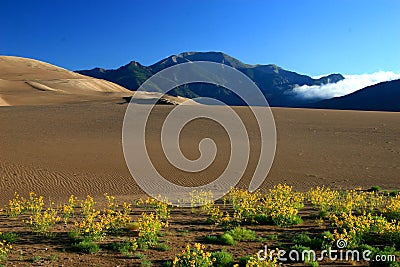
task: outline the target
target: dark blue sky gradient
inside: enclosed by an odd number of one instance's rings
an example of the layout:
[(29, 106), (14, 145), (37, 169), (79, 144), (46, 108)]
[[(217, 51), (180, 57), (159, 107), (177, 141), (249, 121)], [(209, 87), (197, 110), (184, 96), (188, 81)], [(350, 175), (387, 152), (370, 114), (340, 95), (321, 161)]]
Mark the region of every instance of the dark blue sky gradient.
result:
[(72, 70), (89, 69), (95, 67), (116, 68), (134, 59), (145, 65), (149, 65), (170, 55), (186, 51), (222, 51), (246, 63), (255, 64), (276, 64), (287, 69), (310, 75), (314, 75), (337, 72), (347, 74), (369, 73), (381, 70), (400, 72), (400, 1), (394, 0), (343, 0), (327, 1), (323, 0), (287, 1), (238, 1), (234, 0), (196, 1), (99, 1), (26, 0), (0, 0), (0, 55), (14, 55), (38, 59)]

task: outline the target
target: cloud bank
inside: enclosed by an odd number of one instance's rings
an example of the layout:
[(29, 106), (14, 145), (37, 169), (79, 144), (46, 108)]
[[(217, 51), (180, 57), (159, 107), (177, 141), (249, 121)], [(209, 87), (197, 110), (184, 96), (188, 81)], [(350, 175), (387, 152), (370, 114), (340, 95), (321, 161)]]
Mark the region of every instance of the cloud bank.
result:
[[(391, 71), (381, 71), (370, 74), (352, 75), (342, 75), (346, 78), (336, 83), (328, 84), (317, 86), (308, 86), (306, 85), (297, 87), (293, 89), (294, 93), (299, 97), (306, 99), (327, 99), (329, 98), (343, 96), (368, 86), (376, 84), (381, 82), (393, 80), (400, 79), (400, 73), (395, 73)], [(318, 78), (322, 76), (317, 76), (312, 78)]]

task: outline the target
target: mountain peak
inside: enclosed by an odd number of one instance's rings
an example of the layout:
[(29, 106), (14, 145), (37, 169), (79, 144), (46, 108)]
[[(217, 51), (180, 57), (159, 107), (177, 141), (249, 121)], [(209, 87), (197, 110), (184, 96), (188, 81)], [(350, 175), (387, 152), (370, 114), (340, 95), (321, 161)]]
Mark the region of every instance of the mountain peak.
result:
[(131, 61), (125, 66), (143, 67), (142, 66), (139, 62), (135, 61)]

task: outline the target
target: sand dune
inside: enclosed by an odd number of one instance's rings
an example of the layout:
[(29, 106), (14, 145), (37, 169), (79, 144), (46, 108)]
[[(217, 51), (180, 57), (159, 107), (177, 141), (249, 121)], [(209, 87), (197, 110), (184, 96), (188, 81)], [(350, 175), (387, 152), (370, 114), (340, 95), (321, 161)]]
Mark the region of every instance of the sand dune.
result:
[(0, 56), (0, 94), (2, 98), (2, 106), (6, 103), (9, 105), (43, 105), (65, 103), (94, 100), (112, 96), (117, 97), (130, 96), (132, 92), (116, 84), (107, 81), (84, 76), (47, 63), (31, 59), (8, 56)]
[[(143, 193), (135, 183), (126, 166), (123, 155), (121, 139), (122, 123), (126, 106), (117, 104), (112, 100), (84, 103), (36, 106), (0, 107), (0, 180), (1, 204), (5, 203), (15, 191), (26, 193), (33, 190), (48, 197), (65, 199), (69, 194), (99, 196), (106, 192), (123, 197), (132, 197)], [(294, 185), (296, 190), (306, 190), (311, 186), (324, 185), (336, 188), (353, 188), (358, 186), (369, 187), (377, 184), (384, 188), (393, 189), (400, 187), (399, 180), (400, 166), (399, 113), (319, 110), (274, 108), (273, 112), (276, 120), (278, 139), (276, 157), (270, 173), (262, 187), (264, 190), (281, 181)], [(204, 120), (195, 122), (184, 129), (181, 138), (182, 150), (188, 158), (194, 159), (199, 157), (198, 142), (206, 136), (212, 138), (217, 143), (219, 151), (214, 164), (209, 168), (197, 174), (192, 174), (180, 171), (169, 165), (161, 150), (159, 130), (163, 121), (173, 106), (156, 106), (149, 121), (148, 149), (157, 169), (171, 180), (184, 185), (200, 185), (212, 180), (223, 170), (229, 157), (229, 143), (222, 129), (211, 122)], [(256, 164), (257, 154), (250, 156), (250, 163), (240, 184), (243, 188), (249, 181)], [(246, 108), (239, 107), (235, 110), (246, 122), (246, 126), (254, 130), (256, 126)], [(249, 131), (251, 147), (257, 147), (260, 140), (256, 130)]]
[[(112, 98), (116, 100), (124, 102), (121, 98), (130, 96), (134, 93), (121, 86), (111, 82), (86, 76), (43, 62), (31, 59), (8, 56), (0, 56), (0, 106), (11, 105), (43, 105), (104, 100)], [(155, 98), (161, 98), (166, 104), (179, 104), (188, 100), (187, 98), (169, 96), (158, 93), (152, 93), (142, 92), (135, 96), (139, 102), (145, 102)]]

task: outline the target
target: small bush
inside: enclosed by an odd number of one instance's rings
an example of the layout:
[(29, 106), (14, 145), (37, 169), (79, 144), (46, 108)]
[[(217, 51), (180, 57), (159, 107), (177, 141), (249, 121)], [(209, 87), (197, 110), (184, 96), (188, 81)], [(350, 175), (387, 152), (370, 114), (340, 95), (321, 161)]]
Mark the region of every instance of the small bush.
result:
[(309, 261), (307, 262), (308, 266), (313, 267), (319, 267), (319, 265), (318, 261)]
[(148, 260), (146, 255), (139, 252), (134, 255), (141, 260), (141, 266), (145, 267), (149, 267), (153, 265), (153, 263), (149, 260)]
[(255, 241), (257, 238), (256, 233), (255, 231), (240, 227), (237, 227), (233, 229), (226, 232), (228, 234), (232, 236), (235, 241)]
[(310, 250), (310, 247), (301, 245), (295, 245), (291, 247), (292, 250), (296, 250), (297, 252), (302, 253), (303, 251)]
[(296, 225), (304, 223), (303, 222), (303, 221), (300, 217), (300, 216), (292, 214), (280, 214), (275, 217), (272, 218), (273, 224), (278, 226), (281, 227)]
[(16, 243), (14, 242), (18, 241), (19, 237), (17, 233), (11, 232), (3, 232), (5, 233), (0, 233), (0, 240), (5, 241), (8, 243)]
[(379, 192), (383, 189), (379, 186), (372, 186), (371, 188), (366, 191), (370, 192)]
[(252, 257), (249, 255), (245, 256), (244, 256), (239, 259), (239, 267), (246, 267), (247, 265), (248, 260)]
[(156, 250), (163, 251), (167, 251), (171, 248), (165, 243), (159, 243), (155, 248)]
[(302, 234), (298, 234), (293, 238), (293, 242), (295, 245), (310, 246), (312, 240), (307, 233), (300, 233)]
[(234, 239), (230, 234), (226, 233), (222, 235), (218, 238), (218, 239), (221, 244), (226, 245), (235, 245), (236, 243)]
[(80, 231), (75, 230), (73, 231), (68, 232), (68, 235), (71, 240), (75, 242), (80, 241), (84, 240), (83, 239), (79, 232)]
[(233, 245), (237, 244), (235, 240), (230, 234), (226, 233), (220, 236), (213, 235), (209, 235), (204, 238), (205, 242), (212, 244), (232, 245)]
[(213, 258), (215, 258), (213, 265), (223, 267), (232, 266), (234, 261), (232, 254), (223, 250), (221, 251), (214, 252), (211, 254)]
[(259, 214), (255, 215), (254, 219), (256, 223), (263, 225), (268, 225), (273, 223), (272, 219), (271, 217), (264, 214)]
[(32, 257), (31, 260), (33, 263), (36, 263), (42, 260), (42, 257), (38, 255), (36, 255)]
[(310, 244), (309, 244), (312, 249), (321, 249), (324, 243), (324, 240), (320, 238), (314, 237), (313, 239), (312, 237)]
[(117, 251), (127, 256), (132, 256), (132, 253), (138, 248), (138, 244), (137, 244), (135, 239), (131, 240), (130, 239), (126, 239), (126, 240), (119, 242), (114, 242), (109, 245), (109, 246), (113, 251)]
[(204, 239), (206, 243), (214, 244), (218, 244), (219, 243), (218, 236), (212, 235), (206, 235)]
[(98, 244), (94, 243), (91, 241), (84, 240), (82, 241), (78, 242), (80, 243), (73, 244), (73, 248), (78, 251), (81, 252), (89, 254), (93, 254), (99, 252), (100, 250), (100, 248)]

